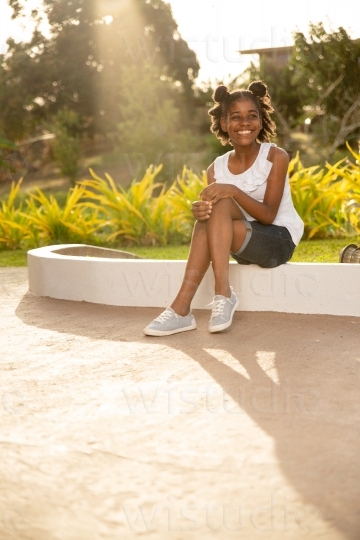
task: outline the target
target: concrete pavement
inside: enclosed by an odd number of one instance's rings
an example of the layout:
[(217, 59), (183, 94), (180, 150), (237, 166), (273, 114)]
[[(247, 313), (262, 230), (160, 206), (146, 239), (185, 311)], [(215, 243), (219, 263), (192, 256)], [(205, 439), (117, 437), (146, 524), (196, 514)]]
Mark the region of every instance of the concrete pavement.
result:
[(125, 540), (139, 538), (154, 540), (297, 539), (356, 540), (360, 537), (360, 396), (360, 318), (261, 312), (236, 312), (230, 331), (212, 335), (207, 332), (208, 310), (195, 310), (198, 330), (164, 338), (143, 337), (142, 328), (160, 312), (155, 308), (124, 308), (36, 297), (27, 292), (27, 268), (0, 269), (1, 357), (0, 538), (28, 540)]

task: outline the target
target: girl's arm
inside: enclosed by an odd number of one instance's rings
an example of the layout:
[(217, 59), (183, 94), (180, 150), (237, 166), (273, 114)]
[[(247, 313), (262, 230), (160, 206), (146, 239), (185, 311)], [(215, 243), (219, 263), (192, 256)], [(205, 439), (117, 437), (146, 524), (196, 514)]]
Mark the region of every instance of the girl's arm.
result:
[[(197, 221), (203, 221), (207, 220), (210, 216), (212, 207), (212, 202), (207, 200), (203, 199), (201, 201), (195, 201), (192, 205), (192, 212)], [(215, 182), (214, 173), (214, 162), (207, 168), (207, 182), (208, 186)], [(201, 192), (204, 193), (204, 190)]]
[[(200, 194), (201, 199), (205, 202), (214, 204), (223, 198), (232, 198), (249, 214), (256, 220), (265, 225), (271, 224), (276, 217), (283, 194), (286, 176), (288, 168), (289, 160), (287, 152), (279, 148), (272, 147), (269, 153), (268, 160), (273, 163), (272, 167), (267, 180), (267, 185), (263, 202), (257, 201), (232, 184), (219, 184), (214, 181), (214, 177), (213, 164), (208, 168), (208, 176), (212, 180), (209, 184)], [(208, 214), (210, 216), (211, 208)]]

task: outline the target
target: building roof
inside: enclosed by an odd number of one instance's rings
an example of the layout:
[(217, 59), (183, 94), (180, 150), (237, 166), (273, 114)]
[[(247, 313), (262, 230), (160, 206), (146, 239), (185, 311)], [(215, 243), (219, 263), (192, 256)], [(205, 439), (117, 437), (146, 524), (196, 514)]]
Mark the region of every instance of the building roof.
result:
[(257, 54), (262, 55), (260, 54), (269, 55), (275, 55), (279, 53), (286, 53), (291, 54), (292, 51), (294, 46), (292, 45), (290, 46), (273, 47), (261, 48), (256, 48), (238, 51), (239, 53), (244, 54)]
[(284, 67), (289, 63), (291, 55), (293, 49), (293, 45), (291, 46), (276, 47), (260, 48), (256, 48), (237, 51), (241, 54), (247, 55), (258, 54), (260, 59), (260, 64), (263, 58), (272, 62), (280, 67)]

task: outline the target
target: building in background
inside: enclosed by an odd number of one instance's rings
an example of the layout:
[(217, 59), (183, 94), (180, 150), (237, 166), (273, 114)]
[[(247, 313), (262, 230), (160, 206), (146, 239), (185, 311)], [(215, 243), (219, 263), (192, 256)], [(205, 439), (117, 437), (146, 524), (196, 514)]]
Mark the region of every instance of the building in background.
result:
[(248, 55), (252, 55), (257, 54), (259, 57), (260, 66), (262, 61), (263, 60), (270, 61), (275, 64), (279, 67), (285, 67), (289, 63), (291, 55), (293, 50), (293, 46), (285, 46), (281, 47), (262, 48), (242, 50), (238, 51), (241, 54)]

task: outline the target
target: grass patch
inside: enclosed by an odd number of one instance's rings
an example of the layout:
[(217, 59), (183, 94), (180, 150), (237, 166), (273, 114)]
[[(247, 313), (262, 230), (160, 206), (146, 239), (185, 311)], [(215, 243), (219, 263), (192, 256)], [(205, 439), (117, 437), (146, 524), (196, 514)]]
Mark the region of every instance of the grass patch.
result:
[[(354, 238), (336, 239), (308, 240), (301, 241), (295, 251), (291, 262), (331, 263), (339, 263), (339, 255), (342, 248), (351, 243), (356, 244), (360, 246), (360, 236)], [(146, 258), (159, 259), (180, 260), (187, 259), (189, 246), (180, 245), (182, 246), (152, 247), (141, 247), (123, 248), (129, 251)]]
[(360, 246), (360, 236), (357, 237), (340, 239), (333, 239), (311, 240), (301, 241), (295, 251), (291, 262), (304, 262), (327, 263), (339, 263), (339, 255), (342, 248), (351, 243), (353, 243)]
[(22, 267), (27, 266), (27, 250), (0, 250), (0, 267)]
[[(351, 243), (356, 244), (360, 246), (360, 236), (354, 238), (340, 239), (309, 240), (300, 242), (295, 252), (291, 262), (332, 263), (339, 263), (339, 254), (342, 248)], [(160, 260), (186, 260), (188, 255), (189, 249), (189, 245), (172, 245), (164, 247), (133, 247), (129, 248), (119, 247), (119, 249), (125, 250), (145, 258)], [(0, 250), (0, 267), (16, 267), (27, 266), (26, 250), (18, 250), (12, 251)]]
[(183, 260), (187, 259), (189, 251), (189, 245), (170, 245), (163, 247), (145, 247), (139, 246), (128, 248), (119, 248), (145, 258), (163, 260)]

